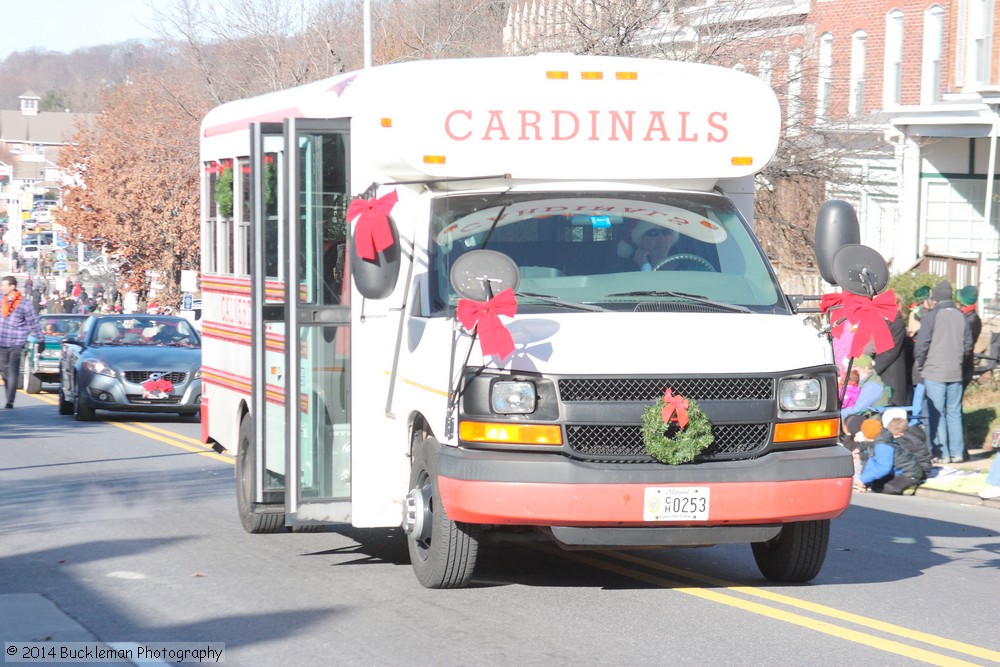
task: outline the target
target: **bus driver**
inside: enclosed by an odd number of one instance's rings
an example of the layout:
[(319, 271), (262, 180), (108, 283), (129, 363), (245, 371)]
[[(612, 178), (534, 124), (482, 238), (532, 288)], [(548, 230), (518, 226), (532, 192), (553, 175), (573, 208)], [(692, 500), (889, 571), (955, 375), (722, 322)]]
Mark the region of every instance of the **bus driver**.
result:
[(621, 258), (631, 258), (636, 268), (642, 271), (653, 271), (670, 255), (670, 251), (680, 235), (677, 231), (640, 220), (632, 223), (628, 228), (624, 238), (619, 242), (618, 253)]

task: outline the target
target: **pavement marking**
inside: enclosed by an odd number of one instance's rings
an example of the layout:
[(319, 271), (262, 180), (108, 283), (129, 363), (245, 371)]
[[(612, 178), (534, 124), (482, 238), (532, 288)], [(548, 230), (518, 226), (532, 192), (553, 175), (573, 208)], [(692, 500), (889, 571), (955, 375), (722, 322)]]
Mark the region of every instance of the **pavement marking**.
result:
[[(676, 579), (671, 579), (575, 552), (546, 546), (537, 548), (555, 555), (627, 577), (696, 597), (809, 629), (863, 645), (942, 667), (972, 666), (978, 664), (838, 625), (740, 598), (728, 593), (693, 586)], [(659, 564), (639, 558), (631, 557), (622, 560), (634, 560), (636, 564), (671, 572), (695, 579), (699, 578), (688, 571)], [(742, 586), (727, 586), (720, 580), (716, 580), (728, 590), (770, 598), (769, 592)], [(963, 646), (976, 652), (981, 657), (996, 660), (1000, 657), (997, 652), (956, 642), (952, 643), (957, 646)], [(775, 598), (787, 598), (781, 602), (806, 609), (815, 606), (818, 610), (824, 607), (776, 594)], [(826, 614), (844, 621), (838, 614), (855, 617), (859, 623), (882, 623), (826, 607), (831, 613)], [(928, 637), (949, 644), (950, 640), (900, 628), (907, 633)], [(616, 552), (607, 552), (609, 556), (620, 558), (626, 555)], [(893, 624), (881, 624), (888, 628)], [(705, 577), (706, 583), (712, 578)], [(965, 653), (974, 654), (967, 649)], [(997, 658), (988, 658), (994, 654)]]
[(720, 586), (733, 591), (798, 608), (818, 614), (828, 616), (928, 644), (979, 658), (1000, 662), (1000, 652), (915, 630), (819, 604), (806, 601), (763, 589), (741, 585), (684, 569), (671, 566), (621, 552), (609, 552), (609, 556), (622, 560), (716, 586)]

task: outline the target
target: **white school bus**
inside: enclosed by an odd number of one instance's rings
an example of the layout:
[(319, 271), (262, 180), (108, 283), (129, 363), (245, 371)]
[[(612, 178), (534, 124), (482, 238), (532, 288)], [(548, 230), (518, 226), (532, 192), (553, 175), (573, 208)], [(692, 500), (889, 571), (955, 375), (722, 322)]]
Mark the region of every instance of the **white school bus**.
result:
[[(429, 587), (459, 587), (470, 581), (478, 552), (506, 532), (537, 536), (569, 549), (750, 544), (762, 574), (773, 580), (806, 581), (821, 571), (831, 523), (849, 505), (853, 468), (850, 453), (840, 445), (836, 374), (829, 342), (796, 316), (751, 230), (753, 175), (771, 159), (779, 140), (780, 110), (772, 90), (750, 75), (711, 66), (637, 59), (547, 54), (527, 57), (413, 62), (373, 68), (217, 107), (202, 122), (203, 212), (203, 437), (236, 455), (237, 503), (245, 530), (260, 533), (324, 524), (403, 528), (419, 583)], [(695, 402), (712, 441), (685, 462), (665, 463), (652, 455), (642, 420), (665, 394)], [(683, 431), (667, 417), (657, 442), (678, 443)], [(646, 248), (670, 241), (665, 257)]]

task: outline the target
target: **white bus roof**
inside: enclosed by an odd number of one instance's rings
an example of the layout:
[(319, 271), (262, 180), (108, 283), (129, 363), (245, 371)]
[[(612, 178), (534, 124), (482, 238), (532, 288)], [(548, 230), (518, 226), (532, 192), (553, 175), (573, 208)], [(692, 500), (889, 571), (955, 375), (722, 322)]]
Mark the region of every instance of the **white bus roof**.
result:
[(562, 54), (546, 54), (525, 57), (419, 61), (384, 66), (338, 76), (292, 89), (228, 103), (211, 111), (202, 122), (202, 161), (249, 154), (247, 126), (254, 121), (279, 122), (288, 117), (317, 118), (351, 118), (352, 146), (372, 170), (393, 179), (461, 177), (509, 173), (513, 180), (576, 180), (635, 181), (712, 184), (718, 179), (746, 177), (760, 170), (772, 158), (780, 136), (780, 110), (774, 91), (750, 74), (713, 66), (670, 61)]

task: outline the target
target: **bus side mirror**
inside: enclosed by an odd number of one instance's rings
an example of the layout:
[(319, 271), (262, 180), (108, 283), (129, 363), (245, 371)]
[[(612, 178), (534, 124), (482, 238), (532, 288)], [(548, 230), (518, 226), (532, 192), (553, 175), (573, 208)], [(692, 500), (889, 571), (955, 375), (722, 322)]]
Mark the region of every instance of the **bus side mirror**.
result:
[(389, 216), (388, 221), (393, 240), (392, 245), (376, 255), (374, 260), (365, 259), (359, 256), (352, 235), (349, 261), (352, 279), (357, 290), (364, 298), (377, 300), (386, 298), (392, 293), (397, 283), (400, 270), (400, 261), (401, 257), (399, 235), (393, 219)]
[(833, 269), (834, 257), (841, 248), (849, 244), (860, 244), (860, 228), (856, 214), (851, 204), (842, 200), (829, 200), (822, 205), (818, 214), (816, 224), (815, 247), (818, 268), (824, 280), (831, 284), (838, 284)]

